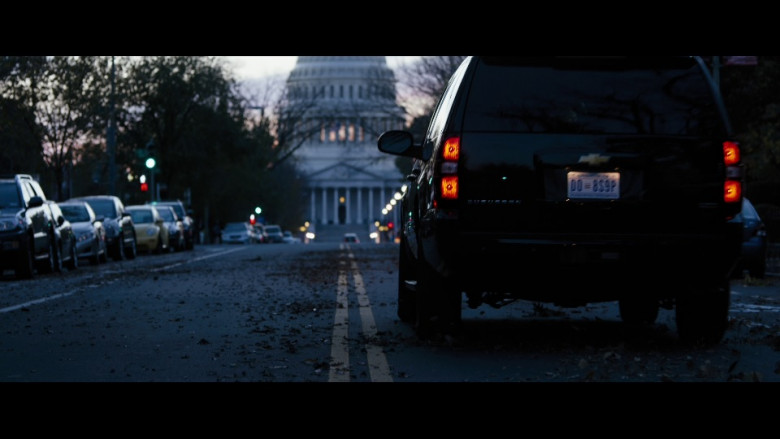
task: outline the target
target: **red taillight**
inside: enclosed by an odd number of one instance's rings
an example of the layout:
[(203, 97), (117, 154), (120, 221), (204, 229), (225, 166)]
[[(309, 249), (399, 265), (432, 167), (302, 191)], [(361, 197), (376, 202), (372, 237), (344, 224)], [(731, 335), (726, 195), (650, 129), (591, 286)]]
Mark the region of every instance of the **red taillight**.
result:
[(460, 145), (460, 141), (459, 137), (448, 138), (445, 142), (443, 152), (443, 157), (445, 161), (456, 161), (459, 159)]
[(439, 167), (440, 181), (440, 194), (441, 199), (454, 200), (458, 199), (459, 192), (458, 189), (458, 162), (460, 155), (460, 137), (449, 137), (444, 142), (441, 153), (443, 159)]
[(441, 183), (441, 191), (443, 199), (458, 199), (458, 176), (447, 176), (442, 178)]
[(723, 159), (726, 166), (726, 180), (724, 184), (723, 200), (728, 204), (734, 204), (738, 203), (741, 207), (742, 199), (742, 180), (741, 157), (740, 148), (738, 143), (733, 141), (725, 141), (723, 144)]
[(727, 203), (732, 203), (741, 202), (741, 198), (742, 190), (741, 182), (733, 180), (727, 180), (724, 185), (724, 201)]
[(741, 160), (739, 146), (737, 142), (727, 141), (722, 144), (723, 146), (724, 162), (726, 166), (738, 165)]

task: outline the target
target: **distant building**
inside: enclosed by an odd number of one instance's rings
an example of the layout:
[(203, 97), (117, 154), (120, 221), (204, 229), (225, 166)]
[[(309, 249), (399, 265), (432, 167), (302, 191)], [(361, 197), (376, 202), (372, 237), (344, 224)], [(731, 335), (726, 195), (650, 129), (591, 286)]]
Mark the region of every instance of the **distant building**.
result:
[(404, 129), (404, 111), (396, 102), (395, 77), (384, 56), (300, 56), (286, 83), (287, 98), (286, 117), (295, 123), (294, 144), (300, 145), (294, 154), (297, 167), (309, 182), (305, 201), (310, 223), (317, 225), (366, 225), (367, 229), (374, 221), (383, 219), (382, 210), (400, 188), (404, 177), (396, 167), (394, 157), (377, 151), (377, 138), (382, 132), (393, 129)]

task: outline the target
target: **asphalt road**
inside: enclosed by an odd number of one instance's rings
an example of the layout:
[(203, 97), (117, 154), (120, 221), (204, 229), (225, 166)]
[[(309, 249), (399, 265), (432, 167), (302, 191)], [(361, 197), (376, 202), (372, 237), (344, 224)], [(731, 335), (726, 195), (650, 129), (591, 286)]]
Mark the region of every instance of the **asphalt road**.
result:
[(655, 326), (630, 330), (621, 324), (616, 304), (606, 303), (570, 309), (520, 301), (500, 309), (482, 307), (472, 310), (464, 305), (462, 333), (421, 341), (409, 326), (396, 318), (397, 245), (318, 243), (305, 245), (200, 245), (194, 251), (159, 255), (142, 255), (131, 261), (113, 261), (97, 266), (84, 265), (77, 270), (18, 282), (6, 273), (0, 282), (0, 382), (262, 382), (266, 383), (389, 382), (395, 383), (692, 382), (780, 382), (780, 279), (771, 275), (764, 280), (734, 279), (729, 329), (720, 345), (700, 348), (685, 345), (677, 338), (673, 311), (663, 309)]

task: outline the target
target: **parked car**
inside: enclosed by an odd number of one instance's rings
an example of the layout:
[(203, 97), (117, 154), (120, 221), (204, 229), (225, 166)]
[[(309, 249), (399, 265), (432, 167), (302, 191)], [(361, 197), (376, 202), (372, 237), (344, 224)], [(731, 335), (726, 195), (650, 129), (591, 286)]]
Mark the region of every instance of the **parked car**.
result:
[(251, 225), (246, 222), (230, 222), (226, 224), (221, 233), (221, 237), (222, 243), (235, 244), (253, 244), (257, 242)]
[(194, 247), (194, 243), (196, 239), (196, 227), (193, 219), (185, 208), (183, 202), (179, 200), (164, 200), (160, 201), (155, 201), (150, 204), (156, 205), (171, 206), (174, 210), (181, 221), (184, 229), (184, 235), (186, 243), (185, 246), (187, 250), (192, 250)]
[(264, 225), (260, 223), (256, 223), (252, 225), (252, 229), (254, 233), (257, 243), (266, 243), (265, 238)]
[(109, 251), (109, 255), (115, 260), (134, 259), (137, 254), (137, 239), (133, 222), (131, 216), (125, 210), (125, 206), (118, 197), (110, 195), (95, 195), (71, 198), (67, 201), (74, 200), (84, 201), (89, 204), (97, 215), (103, 217), (103, 224), (106, 234), (106, 244)]
[(159, 205), (154, 205), (164, 222), (164, 227), (167, 229), (170, 246), (172, 251), (181, 251), (186, 249), (186, 241), (183, 223), (176, 213), (173, 207), (166, 205), (157, 204)]
[(33, 278), (36, 268), (39, 272), (48, 273), (54, 270), (55, 237), (53, 235), (51, 212), (45, 204), (46, 196), (39, 184), (32, 176), (25, 174), (15, 174), (0, 177), (0, 270), (6, 268), (13, 269), (16, 277), (22, 279)]
[(360, 241), (356, 233), (345, 233), (343, 239), (344, 242), (349, 243), (360, 243)]
[(750, 276), (756, 278), (763, 278), (766, 272), (768, 245), (767, 233), (765, 224), (757, 211), (753, 205), (747, 198), (743, 198), (743, 205), (741, 213), (736, 216), (732, 221), (741, 224), (743, 231), (743, 237), (741, 258), (737, 267), (734, 273), (735, 278), (741, 276), (746, 270)]
[(464, 294), (471, 309), (485, 304), (498, 307), (517, 299), (575, 307), (591, 303), (618, 301), (622, 320), (629, 325), (652, 324), (657, 318), (660, 306), (675, 308), (678, 335), (686, 342), (717, 343), (728, 326), (731, 271), (740, 255), (742, 230), (728, 221), (742, 209), (742, 165), (738, 143), (734, 140), (723, 101), (701, 57), (667, 56), (641, 57), (475, 57), (467, 57), (450, 78), (419, 144), (407, 131), (386, 131), (378, 140), (379, 151), (413, 159), (409, 188), (401, 198), (398, 294), (398, 317), (414, 324), (418, 334), (458, 330)]
[(294, 244), (301, 243), (301, 239), (300, 238), (293, 235), (291, 231), (287, 230), (283, 232), (283, 242), (285, 243)]
[(165, 222), (154, 205), (131, 205), (126, 207), (126, 210), (132, 218), (137, 238), (138, 251), (144, 251), (148, 253), (161, 253), (171, 251), (168, 228), (165, 226)]
[(283, 243), (283, 235), (281, 227), (278, 225), (264, 225), (264, 239), (266, 243)]
[(78, 259), (76, 242), (76, 236), (72, 225), (64, 215), (58, 204), (52, 200), (46, 200), (45, 205), (49, 208), (52, 220), (53, 233), (55, 240), (54, 265), (56, 271), (61, 272), (64, 266), (72, 271), (78, 268)]
[(102, 223), (103, 217), (97, 216), (89, 204), (84, 201), (79, 201), (73, 200), (60, 203), (59, 204), (63, 214), (71, 224), (76, 237), (76, 252), (79, 258), (88, 260), (92, 265), (96, 265), (107, 262), (108, 256), (108, 252), (106, 244), (106, 234)]

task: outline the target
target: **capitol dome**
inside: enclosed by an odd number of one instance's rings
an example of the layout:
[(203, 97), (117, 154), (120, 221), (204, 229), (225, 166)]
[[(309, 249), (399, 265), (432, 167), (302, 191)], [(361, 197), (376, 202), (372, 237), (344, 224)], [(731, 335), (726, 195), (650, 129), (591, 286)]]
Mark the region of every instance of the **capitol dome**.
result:
[(377, 151), (377, 139), (382, 132), (393, 129), (405, 129), (405, 115), (396, 98), (395, 76), (384, 56), (299, 56), (286, 82), (286, 114), (294, 116), (290, 122), (296, 127), (293, 146), (296, 165), (309, 183), (305, 199), (308, 222), (322, 226), (335, 225), (362, 227), (367, 232), (375, 221), (384, 219), (382, 210), (402, 184), (404, 177), (396, 167), (394, 157)]

